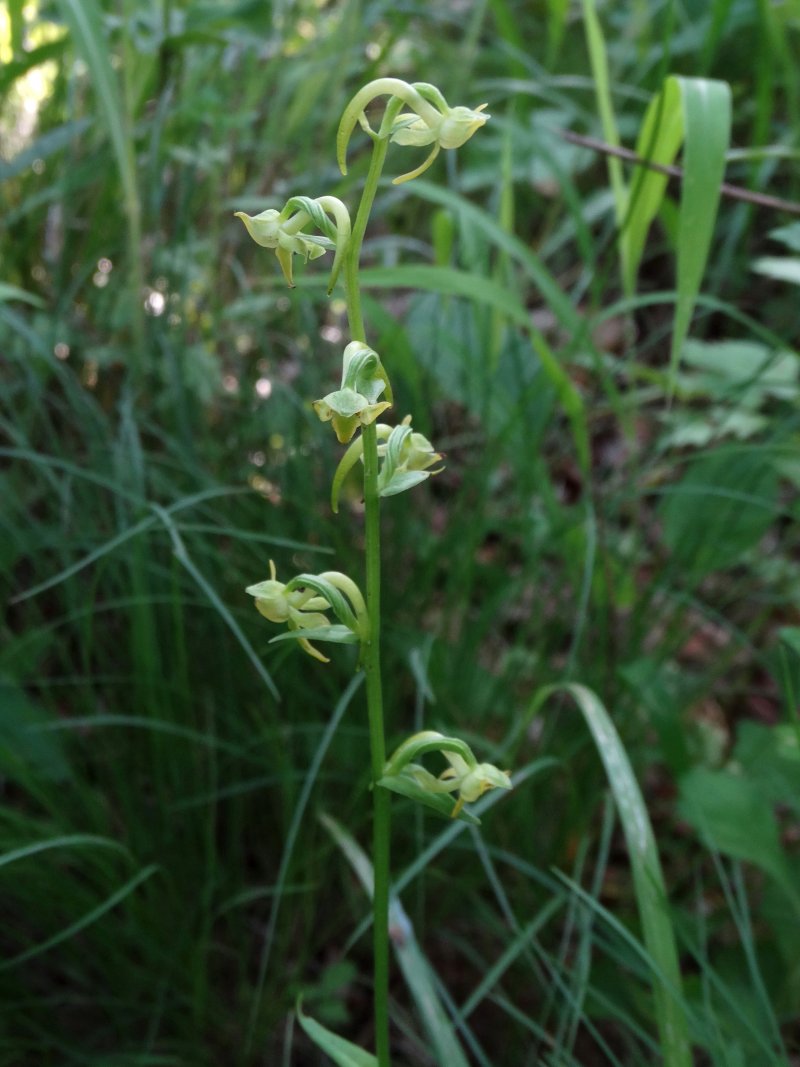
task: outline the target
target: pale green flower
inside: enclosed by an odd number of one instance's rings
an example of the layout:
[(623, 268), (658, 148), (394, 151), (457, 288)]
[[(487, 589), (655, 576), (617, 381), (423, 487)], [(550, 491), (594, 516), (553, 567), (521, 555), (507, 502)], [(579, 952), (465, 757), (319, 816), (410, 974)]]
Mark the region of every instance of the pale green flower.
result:
[[(269, 560), (270, 579), (247, 587), (246, 592), (255, 598), (255, 605), (260, 614), (272, 623), (287, 623), (290, 630), (311, 629), (330, 625), (330, 620), (322, 612), (329, 609), (330, 605), (323, 597), (315, 595), (314, 589), (300, 589), (287, 592), (287, 585), (276, 580), (276, 571), (274, 562)], [(306, 639), (300, 638), (299, 643), (308, 654), (322, 662), (330, 661)]]
[[(305, 261), (317, 259), (329, 250), (336, 249), (328, 292), (333, 289), (351, 233), (350, 217), (345, 205), (335, 197), (325, 196), (313, 200), (304, 196), (297, 196), (290, 199), (281, 211), (271, 208), (251, 217), (243, 212), (236, 212), (235, 217), (241, 218), (250, 236), (261, 246), (275, 251), (288, 285), (293, 288), (292, 255), (301, 255)], [(321, 231), (321, 235), (302, 232), (311, 223)]]
[[(420, 147), (434, 145), (431, 153), (419, 167), (393, 180), (395, 185), (419, 176), (430, 167), (441, 149), (454, 149), (463, 145), (490, 117), (483, 113), (486, 103), (474, 109), (462, 106), (450, 107), (438, 88), (426, 83), (410, 84), (397, 78), (381, 78), (371, 82), (360, 90), (349, 103), (343, 114), (337, 135), (337, 156), (342, 173), (346, 173), (346, 149), (353, 130), (358, 123), (373, 139), (389, 137), (392, 142), (402, 145)], [(390, 96), (379, 132), (373, 131), (366, 117), (365, 108), (378, 96)], [(404, 105), (411, 110), (399, 113)]]
[(243, 212), (236, 212), (235, 217), (241, 218), (250, 235), (260, 246), (275, 250), (281, 268), (289, 286), (293, 287), (292, 257), (295, 253), (303, 256), (304, 260), (320, 258), (332, 245), (328, 240), (298, 233), (295, 219), (281, 219), (281, 213), (276, 209), (268, 209), (255, 216), (250, 216)]
[[(383, 776), (379, 784), (425, 803), (432, 797), (457, 792), (458, 798), (449, 814), (452, 819), (458, 817), (465, 803), (472, 803), (493, 788), (512, 789), (510, 774), (489, 763), (478, 763), (470, 747), (460, 739), (443, 735), (436, 731), (423, 731), (413, 735), (401, 744), (385, 764)], [(437, 777), (414, 760), (432, 752), (439, 752), (451, 765)]]
[[(373, 423), (392, 403), (392, 394), (387, 375), (377, 354), (364, 343), (357, 341), (349, 343), (343, 354), (343, 365), (341, 385), (339, 389), (314, 402), (313, 407), (321, 421), (331, 421), (339, 443), (348, 443), (359, 427)], [(385, 392), (386, 400), (380, 399)]]

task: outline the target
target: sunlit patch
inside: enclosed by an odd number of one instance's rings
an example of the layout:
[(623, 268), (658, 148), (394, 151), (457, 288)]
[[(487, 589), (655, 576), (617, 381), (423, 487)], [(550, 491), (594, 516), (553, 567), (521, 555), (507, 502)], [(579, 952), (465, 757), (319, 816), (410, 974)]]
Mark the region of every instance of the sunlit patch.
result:
[[(0, 156), (8, 160), (22, 151), (35, 135), (39, 111), (43, 102), (50, 97), (59, 66), (55, 60), (47, 60), (32, 67), (14, 80), (0, 107)], [(24, 24), (23, 45), (25, 53), (61, 38), (67, 33), (65, 26), (39, 18), (39, 3), (27, 3), (22, 10)], [(0, 63), (7, 64), (13, 60), (11, 23), (8, 5), (3, 3), (0, 7)], [(37, 157), (31, 164), (33, 172), (39, 176), (45, 169), (45, 161)]]
[(255, 382), (255, 391), (260, 398), (267, 399), (272, 393), (272, 383), (270, 379), (262, 377)]
[(63, 342), (57, 342), (54, 347), (54, 355), (61, 360), (65, 360), (69, 357), (70, 351), (69, 345)]
[(339, 344), (342, 339), (342, 330), (338, 326), (332, 325), (325, 325), (320, 330), (320, 335), (322, 339), (332, 344)]
[(82, 375), (83, 384), (88, 388), (93, 390), (96, 386), (98, 381), (98, 365), (96, 361), (92, 360), (88, 360), (84, 365)]
[(257, 492), (271, 503), (276, 506), (281, 503), (281, 494), (279, 488), (273, 483), (259, 474), (252, 474), (248, 480), (248, 484)]
[(166, 299), (164, 294), (155, 290), (150, 290), (147, 295), (144, 304), (146, 312), (156, 317), (162, 315), (166, 306)]

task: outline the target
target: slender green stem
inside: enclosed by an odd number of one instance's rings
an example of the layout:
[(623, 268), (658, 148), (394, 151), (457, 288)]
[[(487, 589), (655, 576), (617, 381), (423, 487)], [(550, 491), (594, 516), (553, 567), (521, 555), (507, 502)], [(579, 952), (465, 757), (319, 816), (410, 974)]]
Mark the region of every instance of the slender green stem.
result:
[[(373, 913), (375, 1045), (379, 1067), (390, 1066), (388, 1004), (389, 943), (388, 931), (390, 839), (390, 793), (373, 787), (382, 774), (386, 756), (380, 657), (380, 499), (378, 491), (378, 460), (376, 428), (373, 424), (363, 428), (366, 579), (366, 599), (371, 635), (363, 650), (363, 664), (366, 680), (373, 788), (373, 857), (374, 879)], [(366, 342), (358, 281), (358, 274), (361, 246), (388, 147), (388, 139), (375, 140), (369, 169), (344, 263), (347, 310), (351, 340)]]

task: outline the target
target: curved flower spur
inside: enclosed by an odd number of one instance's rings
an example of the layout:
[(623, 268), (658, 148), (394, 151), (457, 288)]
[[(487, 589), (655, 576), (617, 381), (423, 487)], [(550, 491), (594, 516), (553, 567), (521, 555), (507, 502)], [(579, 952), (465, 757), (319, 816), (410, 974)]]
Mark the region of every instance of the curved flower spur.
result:
[[(346, 153), (350, 138), (357, 122), (373, 140), (388, 138), (393, 143), (408, 146), (422, 147), (433, 145), (432, 151), (419, 167), (393, 179), (393, 184), (399, 184), (419, 176), (431, 166), (441, 149), (454, 149), (462, 146), (491, 117), (483, 111), (488, 106), (485, 102), (474, 109), (462, 106), (450, 107), (439, 88), (427, 83), (410, 83), (394, 78), (381, 78), (368, 83), (352, 99), (344, 111), (337, 135), (337, 158), (342, 173), (347, 174)], [(379, 131), (372, 130), (364, 110), (376, 97), (390, 95)], [(401, 112), (403, 104), (411, 110)]]
[[(474, 802), (489, 790), (496, 788), (511, 789), (512, 783), (508, 773), (489, 763), (479, 763), (468, 745), (458, 738), (445, 736), (436, 731), (422, 731), (404, 741), (386, 762), (383, 776), (377, 784), (421, 803), (450, 818), (459, 818), (477, 825), (480, 821), (475, 816), (462, 810), (465, 803)], [(437, 777), (415, 760), (430, 752), (440, 752), (450, 765)], [(454, 804), (449, 794), (455, 792), (460, 794)]]
[[(257, 244), (275, 251), (289, 288), (294, 287), (292, 261), (293, 254), (302, 255), (305, 261), (318, 258), (331, 249), (335, 250), (328, 290), (328, 296), (334, 288), (351, 235), (351, 222), (346, 206), (337, 197), (325, 196), (314, 199), (303, 196), (289, 198), (283, 209), (267, 209), (254, 217), (242, 212), (235, 212), (235, 216), (242, 220), (249, 234)], [(312, 223), (322, 235), (304, 233), (302, 229)]]

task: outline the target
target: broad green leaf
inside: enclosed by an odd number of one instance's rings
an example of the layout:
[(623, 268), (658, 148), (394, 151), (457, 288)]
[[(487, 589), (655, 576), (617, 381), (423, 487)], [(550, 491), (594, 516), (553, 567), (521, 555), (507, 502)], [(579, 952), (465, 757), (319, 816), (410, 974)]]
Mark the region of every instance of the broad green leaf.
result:
[(777, 824), (772, 807), (759, 787), (743, 775), (726, 770), (713, 770), (703, 767), (696, 767), (680, 779), (679, 811), (697, 830), (708, 846), (726, 855), (754, 864), (771, 875), (794, 899), (798, 899), (780, 843)]
[(683, 178), (681, 193), (677, 249), (677, 284), (678, 298), (675, 312), (670, 358), (671, 375), (675, 375), (706, 265), (715, 223), (725, 168), (725, 155), (729, 146), (731, 121), (731, 95), (729, 86), (723, 82), (699, 78), (677, 78), (682, 98), (684, 125)]
[(733, 758), (735, 764), (743, 769), (748, 779), (766, 801), (776, 804), (786, 804), (800, 815), (800, 747), (797, 729), (793, 725), (785, 724), (770, 726), (758, 722), (744, 721), (739, 728)]
[(732, 400), (749, 407), (759, 406), (768, 395), (787, 400), (797, 398), (800, 373), (800, 361), (794, 353), (789, 351), (778, 352), (761, 342), (738, 339), (734, 340), (707, 342), (691, 340), (686, 343), (683, 354), (684, 367), (693, 372), (686, 384), (693, 393), (699, 391), (713, 397)]
[[(638, 154), (661, 164), (670, 164), (683, 142), (683, 170), (677, 228), (677, 294), (670, 355), (670, 372), (673, 383), (706, 266), (715, 224), (730, 137), (731, 117), (731, 92), (726, 83), (711, 79), (670, 76), (647, 110), (637, 145)], [(628, 297), (632, 296), (648, 230), (663, 200), (666, 183), (665, 176), (650, 172), (636, 176), (629, 195), (621, 206), (617, 195), (618, 224), (622, 232), (620, 244), (624, 287)]]
[(775, 468), (759, 449), (718, 449), (692, 462), (681, 480), (667, 492), (659, 507), (664, 540), (672, 555), (672, 562), (682, 569), (691, 581), (733, 564), (756, 545), (774, 520), (778, 505), (778, 480)]
[(299, 1000), (296, 1009), (299, 1022), (305, 1032), (318, 1047), (328, 1054), (338, 1067), (378, 1067), (378, 1059), (372, 1054), (367, 1052), (351, 1042), (339, 1036), (309, 1017), (303, 1014)]

